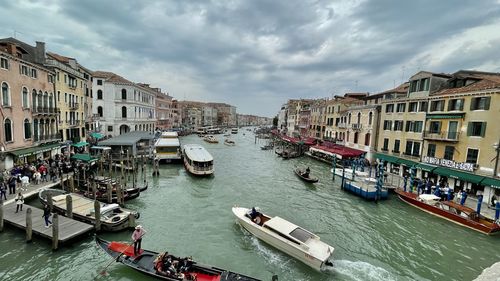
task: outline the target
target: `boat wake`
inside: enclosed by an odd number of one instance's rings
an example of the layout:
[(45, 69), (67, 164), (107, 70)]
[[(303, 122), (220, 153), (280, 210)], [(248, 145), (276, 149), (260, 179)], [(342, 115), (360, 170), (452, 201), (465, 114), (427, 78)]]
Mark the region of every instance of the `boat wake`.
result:
[(334, 274), (339, 274), (348, 277), (348, 280), (365, 281), (372, 281), (385, 280), (383, 281), (397, 280), (397, 277), (392, 275), (391, 273), (384, 269), (371, 264), (366, 262), (358, 261), (340, 260), (336, 260), (332, 263), (334, 264), (333, 268), (328, 271)]

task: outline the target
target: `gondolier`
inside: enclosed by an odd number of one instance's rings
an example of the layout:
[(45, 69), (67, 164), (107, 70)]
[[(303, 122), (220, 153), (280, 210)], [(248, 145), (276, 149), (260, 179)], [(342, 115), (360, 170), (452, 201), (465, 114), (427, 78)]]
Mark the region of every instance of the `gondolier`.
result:
[(134, 242), (134, 254), (136, 257), (139, 253), (140, 255), (140, 251), (142, 239), (146, 232), (141, 225), (137, 225), (135, 228), (135, 230), (132, 235), (132, 238)]

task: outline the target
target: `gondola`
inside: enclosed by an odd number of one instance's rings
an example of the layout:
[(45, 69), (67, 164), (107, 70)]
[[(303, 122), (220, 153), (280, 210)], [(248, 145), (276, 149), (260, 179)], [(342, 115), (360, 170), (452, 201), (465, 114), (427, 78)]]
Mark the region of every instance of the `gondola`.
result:
[[(184, 279), (178, 275), (172, 275), (168, 276), (157, 273), (154, 265), (155, 261), (160, 254), (152, 251), (141, 249), (139, 255), (135, 256), (134, 253), (133, 246), (130, 244), (119, 242), (110, 242), (97, 237), (96, 238), (96, 244), (100, 247), (115, 260), (142, 273), (162, 280), (177, 281), (187, 280), (206, 281), (218, 280), (221, 281), (259, 281), (261, 280), (219, 268), (207, 265), (203, 265), (189, 259), (188, 265), (183, 269)], [(173, 260), (184, 261), (184, 259), (171, 255), (167, 255)], [(273, 276), (273, 280), (277, 280), (277, 278)]]
[(309, 177), (311, 176), (306, 177), (302, 175), (305, 173), (305, 172), (299, 168), (298, 168), (294, 170), (295, 174), (304, 181), (310, 183), (315, 183), (319, 181), (319, 179), (315, 177)]

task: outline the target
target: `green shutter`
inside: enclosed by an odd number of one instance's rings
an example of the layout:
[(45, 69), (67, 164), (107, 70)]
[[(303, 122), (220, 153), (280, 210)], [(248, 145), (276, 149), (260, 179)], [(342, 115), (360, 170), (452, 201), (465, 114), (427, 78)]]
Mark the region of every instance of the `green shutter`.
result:
[(481, 131), (481, 137), (484, 137), (487, 123), (486, 122), (482, 122)]
[(485, 107), (484, 110), (489, 110), (490, 105), (490, 101), (491, 97), (487, 96), (489, 97), (485, 97), (486, 99), (485, 103)]
[(472, 122), (468, 122), (467, 131), (467, 136), (471, 136), (472, 134)]
[(460, 104), (459, 110), (462, 111), (464, 107), (464, 99), (461, 99), (459, 100)]
[(475, 106), (477, 99), (478, 98), (472, 98), (471, 101), (470, 106), (470, 110), (475, 110)]
[(447, 111), (451, 111), (452, 109), (452, 100), (449, 100), (448, 103)]

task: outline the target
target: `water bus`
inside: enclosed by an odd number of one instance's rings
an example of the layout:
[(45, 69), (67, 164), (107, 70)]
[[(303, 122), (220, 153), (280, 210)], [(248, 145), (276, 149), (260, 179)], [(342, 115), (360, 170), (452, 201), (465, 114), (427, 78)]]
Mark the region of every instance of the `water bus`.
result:
[(203, 146), (196, 144), (185, 144), (182, 151), (184, 156), (183, 162), (185, 167), (188, 172), (194, 175), (201, 176), (208, 176), (214, 173), (213, 157)]

